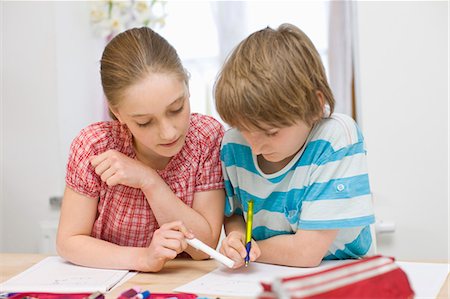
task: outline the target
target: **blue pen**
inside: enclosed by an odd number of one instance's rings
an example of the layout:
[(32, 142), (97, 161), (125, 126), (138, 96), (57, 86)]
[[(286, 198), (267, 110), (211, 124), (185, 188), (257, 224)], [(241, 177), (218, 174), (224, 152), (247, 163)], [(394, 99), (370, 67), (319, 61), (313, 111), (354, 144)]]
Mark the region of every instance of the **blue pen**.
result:
[(147, 289), (146, 291), (144, 291), (134, 296), (133, 299), (146, 299), (150, 297), (150, 293)]
[(247, 220), (246, 231), (246, 250), (247, 254), (244, 260), (245, 262), (245, 266), (247, 267), (249, 263), (250, 259), (251, 242), (252, 238), (252, 232), (253, 212), (253, 200), (249, 200), (251, 201), (248, 201)]

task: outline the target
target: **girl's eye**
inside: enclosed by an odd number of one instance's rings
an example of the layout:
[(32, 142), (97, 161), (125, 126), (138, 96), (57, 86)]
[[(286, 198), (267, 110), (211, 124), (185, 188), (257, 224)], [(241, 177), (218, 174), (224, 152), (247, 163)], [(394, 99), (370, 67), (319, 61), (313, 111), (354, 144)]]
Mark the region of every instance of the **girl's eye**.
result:
[(151, 123), (151, 121), (144, 123), (135, 123), (140, 127), (146, 127), (150, 125)]
[(183, 110), (184, 106), (183, 104), (181, 107), (175, 110), (169, 111), (173, 114), (177, 114), (181, 112)]

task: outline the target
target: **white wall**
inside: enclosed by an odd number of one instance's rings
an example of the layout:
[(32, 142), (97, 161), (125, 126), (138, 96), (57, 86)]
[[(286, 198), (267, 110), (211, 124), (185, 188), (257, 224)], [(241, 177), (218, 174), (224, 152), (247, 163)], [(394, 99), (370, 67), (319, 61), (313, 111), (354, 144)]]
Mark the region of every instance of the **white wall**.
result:
[(48, 202), (50, 196), (62, 195), (64, 188), (64, 178), (68, 147), (75, 134), (85, 125), (100, 118), (102, 98), (98, 72), (100, 55), (103, 44), (92, 36), (89, 29), (88, 2), (2, 2), (2, 51), (2, 87), (1, 91), (2, 107), (2, 155), (1, 159), (2, 177), (2, 187), (0, 200), (1, 216), (1, 227), (0, 251), (5, 252), (35, 252), (39, 250), (40, 230), (40, 222), (46, 220), (57, 220), (59, 212), (51, 209)]
[(448, 142), (448, 2), (398, 2), (378, 1), (376, 2), (358, 2), (356, 11), (358, 28), (359, 76), (360, 121), (368, 145), (369, 168), (376, 209), (377, 218), (383, 220), (393, 220), (396, 224), (396, 232), (392, 235), (379, 235), (378, 246), (380, 253), (394, 256), (399, 259), (438, 260), (447, 260), (449, 251)]

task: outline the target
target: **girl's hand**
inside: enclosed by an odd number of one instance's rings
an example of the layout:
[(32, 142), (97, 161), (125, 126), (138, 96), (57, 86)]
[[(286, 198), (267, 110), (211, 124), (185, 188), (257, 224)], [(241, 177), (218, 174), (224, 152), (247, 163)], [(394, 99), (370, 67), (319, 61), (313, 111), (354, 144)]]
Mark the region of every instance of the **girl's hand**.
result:
[[(244, 242), (245, 242), (245, 236), (243, 233), (236, 231), (232, 231), (222, 242), (221, 249), (220, 247), (220, 252), (234, 261), (235, 263), (233, 267), (234, 269), (242, 267), (245, 263), (244, 264), (244, 260), (247, 254)], [(261, 252), (256, 242), (252, 239), (252, 244), (250, 252), (250, 261), (254, 261), (260, 256)]]
[(135, 188), (141, 189), (151, 183), (152, 178), (156, 172), (151, 168), (138, 161), (127, 156), (115, 150), (108, 150), (101, 154), (90, 157), (90, 161), (95, 170), (95, 171), (108, 186), (114, 186), (120, 184)]
[(154, 232), (150, 245), (143, 258), (144, 262), (144, 271), (156, 272), (162, 269), (166, 262), (175, 258), (180, 253), (184, 251), (188, 246), (185, 238), (193, 238), (194, 236), (183, 224), (181, 221), (172, 222), (163, 224), (159, 229)]

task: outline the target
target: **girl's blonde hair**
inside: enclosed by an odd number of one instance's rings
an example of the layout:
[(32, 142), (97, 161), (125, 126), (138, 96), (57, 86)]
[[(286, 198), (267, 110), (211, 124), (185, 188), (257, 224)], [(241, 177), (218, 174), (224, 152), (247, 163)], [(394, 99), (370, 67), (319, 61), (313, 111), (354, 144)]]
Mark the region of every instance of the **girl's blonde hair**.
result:
[[(261, 129), (261, 125), (273, 127), (284, 127), (289, 126), (300, 120), (311, 124), (322, 116), (324, 103), (329, 105), (331, 115), (334, 109), (334, 99), (326, 78), (325, 70), (319, 54), (310, 39), (298, 28), (290, 24), (283, 24), (276, 30), (268, 27), (250, 35), (237, 46), (225, 63), (216, 81), (214, 88), (216, 108), (222, 119), (232, 127), (243, 128), (255, 127)], [(317, 95), (317, 91), (322, 92), (325, 103), (321, 102)]]
[[(100, 68), (102, 87), (110, 107), (116, 107), (124, 97), (124, 93), (126, 89), (144, 79), (151, 73), (156, 73), (173, 74), (188, 84), (189, 77), (176, 51), (161, 35), (146, 27), (130, 29), (119, 34), (108, 43), (104, 50), (101, 60), (101, 66)], [(110, 116), (115, 120), (114, 116), (110, 111)]]

